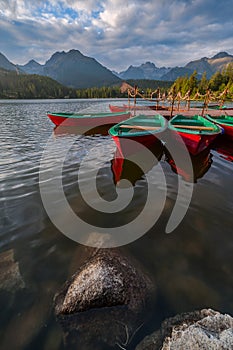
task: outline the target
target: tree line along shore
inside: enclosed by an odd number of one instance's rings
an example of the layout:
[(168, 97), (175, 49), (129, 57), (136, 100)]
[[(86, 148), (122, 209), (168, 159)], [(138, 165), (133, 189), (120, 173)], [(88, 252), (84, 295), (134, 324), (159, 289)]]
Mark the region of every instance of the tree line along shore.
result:
[[(96, 87), (81, 89), (76, 89), (64, 86), (56, 81), (48, 77), (37, 75), (29, 75), (17, 74), (17, 72), (0, 69), (0, 99), (48, 99), (52, 98), (56, 99), (69, 98), (121, 98), (128, 97), (127, 92), (122, 93), (120, 89), (120, 85)], [(150, 96), (155, 89), (160, 89), (161, 93), (168, 94), (171, 89), (184, 95), (189, 91), (192, 98), (198, 91), (202, 96), (208, 88), (217, 95), (227, 90), (226, 99), (233, 95), (233, 64), (229, 64), (222, 72), (217, 72), (208, 80), (206, 76), (206, 72), (203, 73), (201, 79), (198, 79), (196, 70), (191, 76), (178, 77), (174, 82), (170, 82), (154, 80), (127, 80), (127, 83), (131, 85), (137, 85), (145, 96)]]

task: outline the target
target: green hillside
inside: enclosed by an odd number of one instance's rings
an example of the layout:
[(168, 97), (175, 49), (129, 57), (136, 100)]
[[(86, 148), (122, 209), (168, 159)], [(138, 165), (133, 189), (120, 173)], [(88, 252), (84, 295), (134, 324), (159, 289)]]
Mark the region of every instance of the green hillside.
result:
[(12, 99), (31, 99), (36, 98), (40, 99), (47, 98), (69, 98), (76, 97), (76, 90), (66, 87), (65, 87), (51, 78), (37, 75), (18, 74), (16, 71), (10, 71), (0, 68), (0, 98)]
[[(0, 68), (0, 99), (38, 99), (61, 98), (106, 98), (127, 97), (127, 91), (124, 95), (120, 91), (121, 84), (117, 84), (111, 87), (107, 86), (82, 89), (75, 89), (66, 87), (49, 77), (33, 74), (20, 74), (16, 71), (11, 71)], [(155, 89), (159, 88), (163, 91), (168, 89), (173, 84), (169, 82), (151, 80), (128, 80), (128, 83), (133, 86), (136, 85), (139, 87), (140, 91), (144, 90), (144, 93), (149, 95)]]

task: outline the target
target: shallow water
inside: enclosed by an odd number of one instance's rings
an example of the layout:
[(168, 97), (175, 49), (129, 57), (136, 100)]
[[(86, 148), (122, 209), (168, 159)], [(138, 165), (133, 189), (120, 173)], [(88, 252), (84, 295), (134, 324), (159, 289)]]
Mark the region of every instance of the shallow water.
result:
[[(29, 100), (25, 101), (0, 101), (1, 132), (0, 137), (1, 156), (0, 165), (0, 207), (1, 211), (0, 224), (0, 349), (65, 349), (62, 329), (54, 314), (53, 297), (79, 265), (86, 248), (66, 237), (51, 221), (42, 203), (39, 185), (39, 171), (46, 175), (48, 187), (52, 193), (55, 179), (60, 177), (59, 173), (54, 172), (64, 150), (68, 148), (69, 152), (65, 155), (62, 173), (62, 181), (65, 193), (69, 203), (76, 214), (93, 225), (109, 228), (123, 225), (138, 216), (145, 204), (148, 186), (146, 175), (158, 191), (149, 210), (148, 216), (160, 210), (159, 195), (166, 189), (166, 200), (162, 212), (147, 233), (124, 247), (126, 253), (135, 257), (154, 278), (156, 286), (152, 316), (148, 314), (148, 320), (135, 336), (126, 349), (133, 349), (138, 341), (151, 331), (157, 328), (165, 318), (181, 312), (207, 307), (223, 312), (233, 314), (233, 281), (232, 276), (233, 256), (232, 252), (233, 176), (233, 142), (218, 139), (209, 151), (193, 161), (196, 175), (191, 202), (182, 221), (176, 229), (168, 235), (164, 232), (177, 198), (178, 178), (163, 153), (158, 164), (154, 163), (146, 164), (147, 173), (145, 175), (126, 160), (123, 165), (124, 176), (118, 172), (120, 168), (116, 160), (116, 148), (112, 139), (107, 135), (81, 135), (75, 130), (55, 129), (46, 115), (47, 111), (88, 112), (101, 112), (108, 111), (108, 104), (122, 102), (107, 100)], [(97, 188), (102, 197), (110, 203), (117, 198), (115, 183), (122, 177), (132, 181), (134, 185), (134, 192), (132, 201), (119, 215), (115, 213), (99, 214), (94, 209), (87, 207), (77, 187), (78, 178), (80, 171), (85, 175), (80, 180), (93, 205), (98, 204), (91, 186), (95, 175), (92, 169), (98, 169), (97, 178)], [(54, 142), (43, 167), (40, 162), (50, 136)], [(60, 216), (59, 199), (54, 211)], [(183, 174), (188, 187), (189, 174)], [(139, 226), (142, 232), (146, 223), (142, 221)], [(161, 172), (165, 175), (166, 183), (162, 182)]]

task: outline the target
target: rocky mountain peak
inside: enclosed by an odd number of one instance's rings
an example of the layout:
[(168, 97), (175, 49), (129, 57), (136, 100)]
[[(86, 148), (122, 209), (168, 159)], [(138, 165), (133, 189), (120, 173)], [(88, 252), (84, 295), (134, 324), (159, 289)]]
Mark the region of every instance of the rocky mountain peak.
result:
[(55, 52), (51, 57), (46, 63), (45, 66), (47, 66), (47, 67), (55, 64), (59, 64), (64, 61), (65, 62), (72, 60), (72, 62), (77, 61), (78, 61), (83, 58), (87, 57), (82, 54), (79, 50), (71, 49), (73, 50), (71, 50), (67, 52), (63, 51), (59, 52)]
[(25, 66), (36, 67), (41, 66), (38, 62), (33, 59), (29, 61)]
[(233, 56), (229, 55), (228, 53), (223, 51), (224, 52), (219, 52), (219, 53), (212, 57), (212, 59), (216, 59), (228, 57), (233, 57)]
[(147, 61), (146, 63), (141, 64), (141, 67), (148, 68), (154, 68), (152, 69), (156, 68), (155, 64), (151, 62)]
[(15, 70), (17, 69), (15, 65), (8, 60), (1, 52), (0, 54), (0, 67), (8, 70)]

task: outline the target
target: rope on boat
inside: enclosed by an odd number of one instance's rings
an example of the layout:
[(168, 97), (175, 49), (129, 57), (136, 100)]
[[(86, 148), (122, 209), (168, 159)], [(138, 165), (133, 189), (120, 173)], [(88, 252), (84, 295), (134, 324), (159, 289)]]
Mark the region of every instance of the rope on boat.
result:
[[(201, 94), (198, 90), (192, 98), (191, 95), (191, 90), (189, 90), (182, 96), (181, 91), (176, 92), (175, 85), (169, 90), (168, 94), (164, 93), (161, 96), (161, 92), (159, 88), (151, 92), (149, 98), (145, 96), (141, 93), (136, 85), (133, 87), (127, 84), (128, 100), (128, 104), (130, 107), (130, 99), (133, 98), (133, 107), (136, 107), (137, 97), (150, 102), (154, 102), (157, 108), (161, 107), (160, 102), (166, 103), (168, 104), (171, 111), (171, 118), (173, 113), (174, 108), (179, 111), (180, 109), (181, 102), (185, 102), (185, 108), (190, 109), (190, 105), (192, 101), (203, 101), (202, 115), (204, 115), (205, 110), (207, 110), (210, 103), (213, 102), (217, 102), (220, 108), (223, 106), (225, 100), (229, 99), (233, 100), (233, 94), (230, 94), (228, 88), (225, 88), (223, 92), (218, 95), (209, 89), (207, 89), (205, 94)], [(157, 98), (152, 98), (155, 94)], [(177, 106), (175, 106), (175, 102), (177, 102)]]

